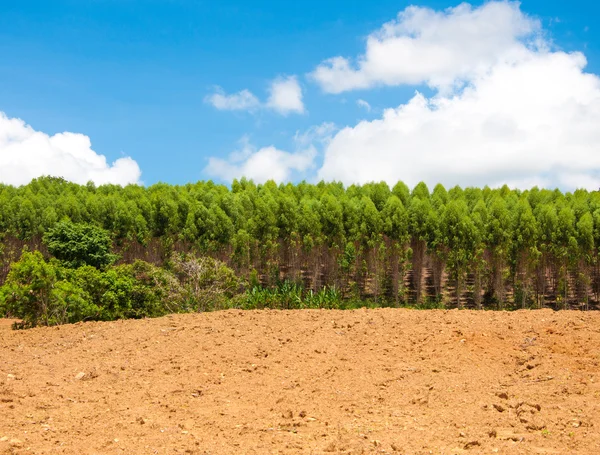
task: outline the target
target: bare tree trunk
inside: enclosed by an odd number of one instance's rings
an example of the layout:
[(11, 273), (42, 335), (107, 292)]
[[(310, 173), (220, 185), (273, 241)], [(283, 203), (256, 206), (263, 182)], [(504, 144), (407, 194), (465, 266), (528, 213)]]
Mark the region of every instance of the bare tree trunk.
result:
[(412, 260), (413, 270), (413, 284), (415, 291), (415, 303), (418, 304), (421, 302), (422, 292), (422, 284), (423, 272), (425, 249), (426, 246), (425, 241), (417, 239), (413, 239), (413, 256)]

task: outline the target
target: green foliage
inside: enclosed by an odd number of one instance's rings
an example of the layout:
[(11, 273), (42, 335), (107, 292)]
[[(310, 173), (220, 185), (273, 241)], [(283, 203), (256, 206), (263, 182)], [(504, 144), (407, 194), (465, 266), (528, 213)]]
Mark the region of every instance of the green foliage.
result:
[(7, 316), (22, 319), (21, 326), (25, 328), (41, 325), (55, 325), (95, 318), (98, 314), (99, 308), (90, 302), (85, 292), (71, 281), (72, 276), (69, 270), (65, 270), (57, 261), (46, 262), (39, 251), (33, 252), (24, 252), (19, 262), (13, 264), (5, 283), (0, 289), (0, 312)]
[(112, 242), (109, 233), (105, 230), (90, 224), (77, 224), (67, 220), (58, 223), (47, 231), (44, 236), (44, 242), (47, 246), (49, 252), (67, 266), (73, 268), (89, 265), (98, 268), (103, 268), (111, 264), (116, 260), (116, 256), (110, 253)]
[(236, 304), (234, 298), (244, 289), (244, 282), (238, 278), (233, 270), (220, 261), (209, 257), (196, 257), (189, 255), (174, 253), (171, 259), (171, 265), (172, 269), (184, 288), (185, 299), (194, 311), (204, 311), (227, 308)]
[[(598, 247), (600, 243), (600, 193), (580, 190), (571, 193), (535, 188), (523, 192), (507, 188), (445, 188), (441, 183), (430, 188), (423, 181), (410, 189), (401, 181), (391, 187), (383, 181), (345, 187), (340, 183), (256, 184), (246, 179), (233, 182), (231, 188), (208, 181), (176, 186), (159, 183), (151, 186), (77, 185), (59, 178), (43, 177), (19, 188), (0, 184), (0, 236), (5, 249), (0, 255), (3, 268), (16, 258), (24, 243), (45, 250), (39, 243), (43, 236), (49, 252), (62, 261), (62, 266), (77, 269), (89, 264), (108, 273), (115, 258), (111, 253), (112, 244), (128, 262), (141, 259), (166, 265), (174, 252), (189, 252), (218, 258), (247, 280), (254, 269), (259, 282), (271, 289), (279, 280), (303, 280), (315, 293), (327, 286), (336, 285), (346, 300), (354, 295), (379, 301), (414, 304), (433, 299), (447, 305), (516, 307), (554, 304), (558, 307), (600, 302), (600, 275)], [(124, 296), (133, 290), (131, 270), (113, 279), (113, 289), (105, 299), (103, 317), (142, 314), (132, 302), (130, 309)], [(188, 292), (183, 299), (189, 308), (213, 308), (209, 298)], [(217, 299), (217, 308), (233, 304)]]
[(284, 281), (271, 288), (266, 288), (258, 286), (254, 286), (246, 292), (245, 300), (242, 304), (242, 308), (247, 309), (339, 309), (346, 308), (349, 302), (343, 300), (341, 292), (334, 287), (327, 286), (317, 292), (310, 290), (306, 291), (302, 285), (288, 281)]
[(6, 281), (0, 289), (0, 315), (23, 319), (19, 327), (26, 328), (42, 325), (55, 325), (90, 320), (110, 320), (132, 318), (156, 317), (171, 313), (220, 309), (237, 305), (243, 284), (227, 266), (211, 258), (201, 258), (174, 256), (172, 265), (176, 274), (142, 261), (120, 265), (102, 270), (88, 265), (77, 268), (68, 268), (55, 259), (46, 261), (40, 252), (23, 252), (20, 261), (13, 263)]

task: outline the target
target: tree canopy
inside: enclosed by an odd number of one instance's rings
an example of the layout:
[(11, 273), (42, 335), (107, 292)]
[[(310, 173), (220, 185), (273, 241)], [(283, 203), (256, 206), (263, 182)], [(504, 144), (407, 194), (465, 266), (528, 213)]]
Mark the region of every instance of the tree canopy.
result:
[(246, 278), (253, 272), (267, 286), (288, 278), (316, 291), (330, 285), (360, 297), (407, 303), (442, 302), (448, 304), (497, 307), (589, 304), (600, 302), (600, 273), (597, 254), (600, 240), (600, 192), (579, 190), (571, 193), (535, 188), (525, 191), (504, 188), (446, 188), (440, 183), (431, 189), (423, 182), (410, 189), (401, 181), (391, 187), (384, 182), (345, 187), (340, 183), (257, 184), (245, 179), (232, 181), (231, 188), (208, 181), (179, 185), (158, 184), (150, 186), (77, 185), (58, 178), (44, 177), (20, 187), (0, 185), (0, 282), (5, 279), (11, 261), (17, 259), (23, 245), (44, 249), (67, 265), (105, 267), (115, 259), (110, 253), (111, 244), (126, 263), (140, 258), (161, 265), (167, 262), (172, 251), (194, 252), (219, 258)]

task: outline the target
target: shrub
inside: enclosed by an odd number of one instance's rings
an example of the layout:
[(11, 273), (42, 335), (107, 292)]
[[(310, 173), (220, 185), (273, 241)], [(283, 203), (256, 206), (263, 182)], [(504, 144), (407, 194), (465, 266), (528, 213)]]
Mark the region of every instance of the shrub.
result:
[(18, 327), (27, 328), (42, 325), (54, 325), (89, 320), (110, 320), (131, 318), (158, 317), (166, 314), (189, 311), (203, 311), (241, 306), (243, 283), (232, 270), (219, 261), (211, 258), (201, 258), (173, 255), (172, 268), (177, 274), (142, 261), (101, 269), (88, 265), (72, 268), (64, 265), (72, 266), (78, 262), (53, 259), (46, 261), (39, 251), (29, 252), (25, 251), (18, 262), (13, 263), (5, 284), (0, 289), (0, 315), (23, 319)]
[(236, 275), (234, 271), (222, 262), (210, 257), (197, 257), (189, 255), (174, 253), (171, 258), (171, 267), (184, 287), (191, 305), (198, 311), (205, 311), (228, 308), (236, 305), (236, 297), (244, 287), (243, 281)]
[(132, 264), (113, 267), (103, 271), (91, 266), (85, 266), (75, 269), (65, 267), (55, 259), (46, 261), (39, 251), (31, 253), (25, 251), (20, 260), (12, 265), (5, 284), (0, 288), (0, 315), (23, 319), (20, 328), (27, 328), (39, 325), (55, 325), (88, 320), (111, 320), (129, 318), (155, 317), (177, 312), (188, 311), (193, 308), (188, 304), (188, 297), (183, 287), (172, 273), (141, 261)]
[(174, 275), (165, 270), (142, 261), (137, 261), (133, 264), (121, 265), (102, 271), (88, 266), (79, 268), (75, 272), (77, 283), (93, 300), (100, 308), (99, 320), (108, 320), (132, 318), (155, 317), (188, 310), (186, 303), (184, 290)]
[(21, 318), (23, 328), (34, 327), (38, 325), (56, 325), (88, 319), (94, 319), (99, 314), (99, 308), (91, 302), (89, 296), (80, 288), (69, 281), (71, 275), (56, 261), (46, 262), (39, 251), (33, 252), (24, 252), (19, 261), (13, 264), (4, 285), (0, 289), (0, 310), (5, 316)]

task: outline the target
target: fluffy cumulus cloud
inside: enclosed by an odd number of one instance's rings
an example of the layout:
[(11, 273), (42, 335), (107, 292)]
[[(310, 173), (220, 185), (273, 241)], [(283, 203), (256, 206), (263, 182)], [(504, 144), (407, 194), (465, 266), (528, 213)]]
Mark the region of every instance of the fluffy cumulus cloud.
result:
[(376, 85), (427, 84), (437, 87), (453, 86), (489, 70), (490, 66), (503, 62), (517, 61), (531, 49), (543, 45), (540, 22), (521, 13), (519, 3), (505, 2), (489, 2), (476, 9), (465, 3), (439, 12), (428, 8), (411, 6), (399, 13), (396, 19), (386, 24), (367, 38), (365, 53), (353, 61), (341, 56), (330, 58), (319, 65), (311, 75), (327, 93), (338, 93), (354, 89), (365, 89)]
[(314, 74), (326, 90), (334, 91), (370, 86), (377, 83), (394, 84), (415, 84), (426, 82), (437, 89), (432, 97), (427, 97), (418, 92), (405, 104), (385, 110), (381, 118), (344, 128), (335, 135), (324, 149), (323, 165), (318, 172), (319, 178), (349, 183), (385, 180), (391, 183), (401, 180), (412, 186), (422, 180), (429, 184), (495, 186), (506, 184), (524, 189), (533, 186), (599, 189), (600, 182), (600, 77), (585, 72), (586, 58), (580, 52), (565, 53), (541, 38), (544, 34), (538, 22), (522, 14), (517, 3), (493, 2), (477, 8), (464, 5), (441, 12), (412, 7), (401, 13), (396, 21), (386, 25), (368, 39), (368, 50), (356, 68), (328, 63)]
[(291, 113), (305, 113), (305, 108), (303, 102), (303, 96), (302, 89), (298, 81), (296, 76), (278, 77), (269, 84), (269, 99), (263, 104), (253, 93), (246, 89), (236, 93), (230, 94), (225, 93), (222, 88), (217, 86), (214, 93), (205, 97), (205, 102), (209, 103), (219, 110), (242, 111), (254, 112), (260, 109), (267, 109), (272, 110), (282, 115), (287, 115)]
[(141, 172), (137, 162), (128, 157), (118, 159), (110, 165), (104, 156), (92, 150), (89, 137), (81, 134), (66, 132), (51, 136), (35, 130), (20, 119), (10, 118), (0, 111), (0, 182), (15, 185), (25, 184), (34, 178), (46, 175), (61, 177), (77, 183), (92, 181), (98, 184), (112, 183), (122, 185), (139, 182)]
[(221, 87), (216, 87), (216, 92), (206, 97), (205, 101), (220, 110), (239, 110), (252, 111), (257, 109), (261, 104), (257, 97), (255, 97), (249, 90), (243, 90), (237, 93), (231, 94), (226, 94)]
[(283, 115), (286, 115), (290, 113), (304, 113), (304, 107), (302, 99), (302, 90), (295, 76), (289, 76), (291, 77), (279, 78), (273, 81), (270, 88), (270, 95), (266, 105)]
[(514, 187), (526, 188), (535, 185), (549, 187), (599, 189), (600, 183), (600, 77), (584, 72), (586, 61), (581, 53), (547, 52), (532, 52), (517, 63), (503, 63), (494, 66), (489, 73), (474, 80), (461, 92), (453, 95), (428, 98), (418, 93), (407, 103), (385, 111), (381, 119), (363, 122), (340, 131), (327, 146), (319, 178), (341, 180), (348, 183), (385, 180), (389, 182), (404, 181), (412, 186), (422, 180), (431, 185), (440, 182), (449, 185), (500, 185), (506, 183)]
[(227, 181), (243, 177), (251, 179), (258, 183), (263, 183), (270, 179), (279, 182), (290, 180), (294, 173), (303, 173), (313, 167), (317, 149), (310, 145), (294, 153), (283, 151), (271, 146), (257, 149), (250, 144), (247, 139), (242, 139), (242, 149), (229, 155), (228, 159), (210, 158), (204, 172), (212, 177)]
[[(564, 52), (554, 45), (539, 21), (522, 12), (518, 2), (492, 1), (475, 8), (466, 4), (440, 11), (411, 6), (367, 38), (366, 51), (354, 61), (339, 56), (324, 62), (310, 75), (325, 91), (334, 93), (383, 85), (419, 87), (425, 83), (434, 90), (429, 97), (417, 91), (407, 102), (385, 109), (381, 117), (339, 129), (327, 123), (295, 136), (296, 146), (305, 152), (291, 154), (271, 147), (252, 152), (237, 162), (214, 161), (211, 166), (221, 168), (220, 175), (229, 178), (241, 176), (286, 179), (293, 175), (290, 170), (311, 169), (315, 145), (320, 151), (316, 179), (343, 181), (347, 184), (384, 180), (392, 184), (401, 179), (412, 186), (423, 180), (429, 185), (494, 186), (507, 185), (519, 188), (546, 187), (599, 189), (600, 182), (600, 76), (586, 72), (586, 57), (580, 52)], [(358, 104), (368, 110), (369, 106), (359, 99)]]

